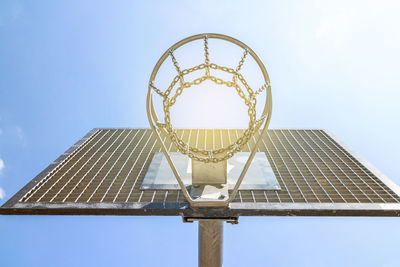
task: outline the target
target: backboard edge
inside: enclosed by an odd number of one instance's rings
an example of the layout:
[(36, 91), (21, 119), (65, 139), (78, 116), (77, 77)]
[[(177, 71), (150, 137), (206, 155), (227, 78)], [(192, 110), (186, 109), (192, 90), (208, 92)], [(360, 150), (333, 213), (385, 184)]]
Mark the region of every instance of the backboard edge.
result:
[[(0, 209), (6, 208), (11, 208), (28, 192), (39, 182), (49, 173), (53, 170), (66, 159), (69, 155), (73, 153), (82, 145), (88, 140), (97, 132), (102, 129), (94, 128), (88, 132), (85, 136), (80, 139), (73, 145), (49, 165), (41, 172), (37, 175), (21, 189), (16, 193), (7, 201), (2, 205)], [(1, 209), (0, 212), (1, 215)]]
[(331, 138), (346, 151), (351, 155), (370, 171), (372, 173), (378, 178), (389, 188), (395, 193), (399, 196), (400, 196), (400, 187), (385, 175), (369, 162), (345, 144), (336, 136), (333, 133), (326, 129), (321, 130)]
[(161, 203), (157, 202), (147, 203), (130, 202), (132, 203), (105, 203), (19, 203), (13, 207), (7, 208), (0, 208), (0, 214), (7, 215), (113, 215), (162, 216), (166, 215), (171, 216), (194, 217), (198, 218), (205, 217), (216, 217), (263, 216), (365, 216), (372, 217), (377, 216), (400, 217), (400, 203), (391, 204), (385, 203), (381, 204), (371, 203), (231, 203), (229, 208), (191, 208), (188, 203)]

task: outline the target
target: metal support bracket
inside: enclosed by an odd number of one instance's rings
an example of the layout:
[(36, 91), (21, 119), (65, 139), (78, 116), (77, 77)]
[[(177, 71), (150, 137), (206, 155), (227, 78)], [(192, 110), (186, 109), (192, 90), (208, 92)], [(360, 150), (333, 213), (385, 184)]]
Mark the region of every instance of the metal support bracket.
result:
[(196, 221), (208, 221), (212, 220), (217, 221), (224, 221), (228, 223), (234, 224), (238, 224), (238, 221), (239, 217), (182, 217), (184, 223), (192, 223)]

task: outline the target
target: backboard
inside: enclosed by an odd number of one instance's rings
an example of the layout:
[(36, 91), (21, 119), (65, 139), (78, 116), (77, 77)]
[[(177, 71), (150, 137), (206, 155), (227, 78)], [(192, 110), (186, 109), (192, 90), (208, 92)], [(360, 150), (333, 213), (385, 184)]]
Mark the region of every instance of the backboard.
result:
[[(262, 137), (262, 142), (257, 151), (264, 154), (279, 184), (279, 188), (249, 190), (242, 187), (233, 202), (226, 208), (192, 208), (186, 201), (179, 188), (165, 189), (145, 189), (141, 187), (154, 156), (160, 151), (160, 146), (151, 129), (108, 129), (102, 128), (92, 130), (51, 164), (1, 207), (0, 214), (120, 215), (161, 215), (182, 216), (185, 221), (204, 218), (219, 218), (235, 222), (239, 216), (268, 216), (272, 215), (293, 216), (400, 216), (400, 188), (359, 156), (349, 149), (327, 130), (281, 129), (269, 129)], [(189, 143), (207, 148), (213, 143), (223, 143), (237, 137), (244, 129), (179, 129), (178, 134)], [(163, 136), (170, 152), (176, 152), (165, 136)], [(248, 152), (254, 139), (243, 148), (242, 152)]]

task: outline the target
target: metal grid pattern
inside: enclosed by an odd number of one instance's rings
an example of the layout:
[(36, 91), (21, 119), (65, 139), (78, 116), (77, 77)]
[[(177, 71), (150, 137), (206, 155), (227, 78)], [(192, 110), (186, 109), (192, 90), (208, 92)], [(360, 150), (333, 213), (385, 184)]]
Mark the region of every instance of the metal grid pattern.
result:
[[(240, 190), (234, 202), (239, 203), (377, 203), (400, 203), (400, 197), (381, 180), (323, 130), (268, 130), (263, 137), (259, 152), (265, 152), (282, 189), (278, 191), (262, 190)], [(140, 186), (154, 153), (161, 150), (151, 129), (98, 129), (44, 177), (25, 193), (18, 202), (27, 203), (185, 203), (184, 198), (179, 190), (151, 190), (141, 191)], [(242, 129), (180, 129), (177, 133), (193, 146), (209, 149), (220, 147), (230, 143), (240, 136)], [(177, 151), (167, 139), (163, 137), (170, 151)], [(255, 137), (242, 151), (249, 151), (254, 144)]]

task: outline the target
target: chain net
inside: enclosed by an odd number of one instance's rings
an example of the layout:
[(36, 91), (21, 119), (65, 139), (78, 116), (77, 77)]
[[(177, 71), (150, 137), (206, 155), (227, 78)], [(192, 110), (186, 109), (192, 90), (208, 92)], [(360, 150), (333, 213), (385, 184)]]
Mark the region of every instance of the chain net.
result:
[[(256, 97), (270, 86), (269, 82), (262, 85), (258, 90), (254, 91), (248, 84), (245, 79), (239, 71), (242, 67), (249, 52), (246, 48), (236, 69), (220, 66), (214, 63), (210, 63), (209, 56), (208, 37), (204, 35), (204, 50), (205, 62), (192, 68), (181, 70), (172, 50), (169, 50), (169, 55), (178, 74), (174, 78), (166, 90), (162, 91), (155, 86), (153, 81), (149, 83), (150, 88), (163, 98), (164, 123), (157, 122), (158, 127), (165, 130), (164, 131), (177, 148), (179, 152), (189, 156), (191, 159), (206, 163), (215, 163), (226, 160), (232, 157), (235, 153), (240, 151), (243, 147), (257, 131), (266, 118), (263, 116), (257, 120), (256, 111), (256, 105), (257, 101)], [(247, 107), (249, 119), (248, 127), (239, 138), (227, 146), (215, 149), (201, 149), (191, 146), (180, 138), (178, 136), (176, 131), (171, 124), (170, 109), (176, 102), (177, 98), (181, 95), (184, 89), (202, 84), (205, 80), (210, 80), (216, 84), (234, 88)], [(219, 70), (233, 75), (231, 81), (225, 81), (210, 74), (210, 70)], [(204, 75), (191, 81), (186, 82), (184, 78), (188, 73), (204, 70)], [(244, 93), (241, 87), (238, 83), (238, 79), (246, 90), (249, 96)], [(179, 81), (179, 85), (173, 94), (171, 93)]]

